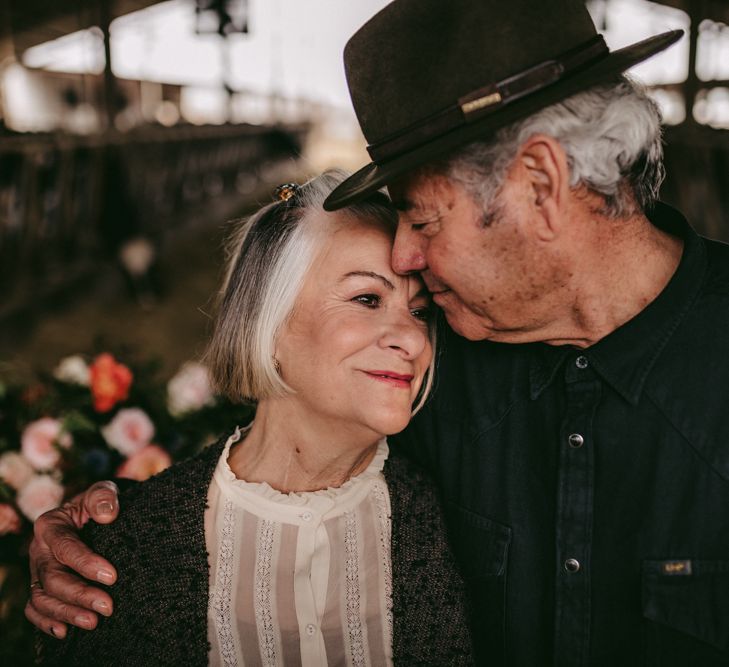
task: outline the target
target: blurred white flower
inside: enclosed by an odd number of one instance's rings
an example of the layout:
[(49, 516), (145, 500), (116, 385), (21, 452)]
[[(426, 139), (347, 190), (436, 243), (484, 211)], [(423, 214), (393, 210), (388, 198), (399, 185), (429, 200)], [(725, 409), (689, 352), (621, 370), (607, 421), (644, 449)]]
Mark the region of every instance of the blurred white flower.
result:
[(151, 266), (155, 259), (156, 252), (154, 247), (151, 242), (147, 239), (140, 237), (129, 240), (122, 245), (119, 251), (119, 257), (121, 262), (128, 272), (133, 276), (141, 276), (145, 275)]
[(28, 424), (21, 435), (21, 451), (23, 455), (36, 470), (46, 470), (54, 467), (60, 459), (60, 454), (55, 445), (57, 444), (65, 448), (69, 448), (73, 442), (69, 433), (63, 431), (61, 421), (49, 417), (45, 417)]
[(76, 384), (86, 386), (90, 386), (90, 374), (89, 367), (85, 360), (79, 355), (72, 355), (62, 359), (56, 368), (53, 373), (54, 377), (59, 380), (71, 384)]
[(0, 456), (0, 477), (11, 487), (17, 491), (28, 482), (35, 473), (32, 467), (26, 458), (19, 453), (14, 451), (9, 451)]
[(49, 475), (36, 475), (22, 487), (18, 493), (16, 500), (18, 507), (27, 518), (34, 521), (43, 513), (60, 505), (63, 498), (64, 488)]
[(101, 429), (102, 434), (110, 446), (114, 448), (125, 456), (129, 457), (150, 443), (155, 433), (154, 424), (145, 412), (138, 408), (127, 408), (119, 410), (110, 423)]
[(208, 370), (204, 365), (197, 362), (187, 362), (180, 369), (174, 377), (167, 383), (167, 404), (169, 412), (174, 416), (179, 416), (185, 413), (201, 409), (203, 406), (214, 404), (214, 396)]

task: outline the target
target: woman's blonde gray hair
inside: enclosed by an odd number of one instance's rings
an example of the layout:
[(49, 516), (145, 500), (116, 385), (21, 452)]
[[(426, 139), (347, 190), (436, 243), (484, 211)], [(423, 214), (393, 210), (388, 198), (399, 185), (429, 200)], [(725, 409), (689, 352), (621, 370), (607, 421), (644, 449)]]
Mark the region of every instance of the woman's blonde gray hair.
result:
[[(323, 202), (333, 189), (348, 176), (345, 171), (331, 170), (297, 188), (289, 199), (268, 204), (246, 220), (237, 222), (228, 244), (226, 273), (219, 295), (212, 335), (205, 356), (216, 390), (233, 400), (256, 402), (266, 398), (283, 395), (292, 391), (282, 378), (275, 359), (275, 347), (278, 336), (292, 312), (308, 271), (334, 225), (320, 224), (323, 216), (333, 219), (341, 215), (383, 222), (394, 227), (398, 216), (385, 194), (377, 192), (335, 213), (324, 213)], [(432, 384), (432, 367), (418, 399), (418, 408), (422, 405)]]

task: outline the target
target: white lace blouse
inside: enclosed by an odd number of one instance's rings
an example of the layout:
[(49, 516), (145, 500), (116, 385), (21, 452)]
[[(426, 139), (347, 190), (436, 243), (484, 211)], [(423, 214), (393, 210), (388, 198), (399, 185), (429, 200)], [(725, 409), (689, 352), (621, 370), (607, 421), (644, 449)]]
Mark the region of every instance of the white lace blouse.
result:
[(263, 483), (251, 483), (237, 479), (227, 463), (231, 444), (241, 439), (240, 429), (229, 439), (216, 468), (209, 492), (204, 524), (210, 567), (208, 627), (210, 665), (296, 665), (319, 667), (326, 665), (392, 665), (392, 636), (390, 536), (390, 500), (382, 470), (388, 452), (386, 441), (380, 441), (374, 458), (365, 471), (338, 487), (320, 491), (284, 494)]

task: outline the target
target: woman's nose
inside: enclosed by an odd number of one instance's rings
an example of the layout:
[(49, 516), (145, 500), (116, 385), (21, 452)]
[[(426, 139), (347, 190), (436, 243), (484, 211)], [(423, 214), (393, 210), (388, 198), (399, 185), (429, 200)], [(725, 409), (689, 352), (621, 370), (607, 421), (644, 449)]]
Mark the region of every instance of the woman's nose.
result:
[(409, 225), (400, 222), (397, 229), (392, 251), (392, 265), (395, 272), (402, 275), (405, 275), (424, 270), (427, 266), (425, 255), (426, 240), (418, 234), (410, 229)]

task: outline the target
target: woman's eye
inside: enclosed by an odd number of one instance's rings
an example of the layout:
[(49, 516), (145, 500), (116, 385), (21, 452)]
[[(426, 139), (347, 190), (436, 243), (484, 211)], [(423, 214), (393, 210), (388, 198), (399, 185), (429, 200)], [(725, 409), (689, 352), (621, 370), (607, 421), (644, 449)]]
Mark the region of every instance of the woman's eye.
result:
[(429, 321), (431, 315), (431, 311), (430, 307), (420, 307), (411, 310), (411, 314), (416, 318), (423, 321)]
[(355, 296), (353, 300), (357, 302), (370, 308), (376, 308), (380, 303), (380, 296), (373, 294), (362, 294), (362, 295)]

